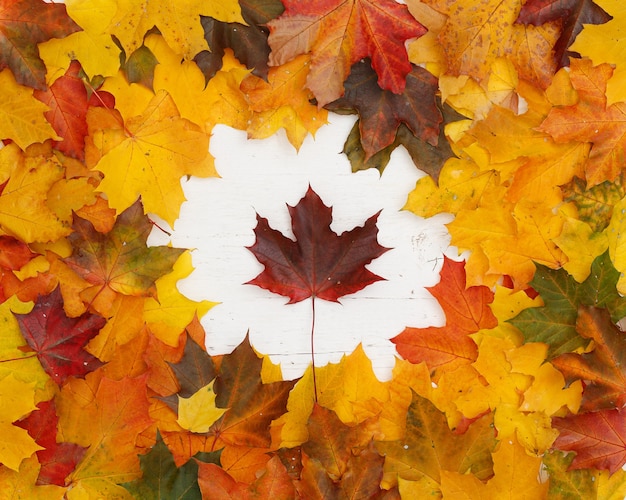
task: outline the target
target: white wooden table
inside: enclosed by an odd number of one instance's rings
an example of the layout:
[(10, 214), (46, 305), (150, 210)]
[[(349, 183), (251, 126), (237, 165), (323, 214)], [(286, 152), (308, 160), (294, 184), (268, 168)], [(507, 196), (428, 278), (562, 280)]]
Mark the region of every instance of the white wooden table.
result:
[(261, 141), (247, 139), (245, 133), (222, 126), (215, 127), (210, 146), (220, 178), (182, 180), (187, 199), (169, 237), (155, 228), (148, 242), (153, 245), (166, 244), (192, 249), (194, 272), (179, 284), (179, 290), (191, 299), (220, 302), (201, 319), (207, 334), (206, 345), (210, 354), (224, 354), (232, 351), (249, 331), (251, 343), (258, 352), (269, 355), (274, 363), (280, 362), (285, 379), (301, 376), (311, 360), (310, 345), (311, 311), (310, 300), (286, 306), (287, 299), (255, 286), (243, 284), (264, 269), (246, 247), (253, 244), (257, 212), (268, 219), (271, 226), (292, 237), (286, 204), (293, 206), (302, 198), (309, 184), (333, 210), (333, 230), (339, 233), (364, 223), (368, 217), (382, 209), (378, 221), (380, 245), (394, 248), (367, 266), (370, 270), (387, 279), (341, 299), (341, 305), (317, 300), (315, 335), (316, 366), (337, 362), (361, 342), (378, 377), (383, 380), (390, 378), (396, 349), (389, 340), (408, 326), (421, 327), (444, 324), (444, 317), (439, 305), (425, 289), (438, 283), (443, 254), (458, 260), (456, 248), (449, 247), (449, 236), (444, 224), (452, 219), (444, 214), (425, 220), (401, 209), (419, 177), (425, 174), (417, 170), (405, 150), (397, 148), (382, 176), (375, 169), (352, 174), (348, 158), (340, 151), (356, 117), (333, 115), (328, 118), (333, 122), (319, 130), (315, 138), (308, 137), (298, 153), (282, 133)]

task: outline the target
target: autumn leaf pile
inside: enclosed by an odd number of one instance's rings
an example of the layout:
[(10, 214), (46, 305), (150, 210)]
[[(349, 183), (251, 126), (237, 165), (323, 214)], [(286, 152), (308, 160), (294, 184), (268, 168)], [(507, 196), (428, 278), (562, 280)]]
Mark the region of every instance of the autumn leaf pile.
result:
[[(341, 499), (348, 498), (623, 498), (626, 494), (626, 338), (619, 324), (626, 315), (626, 71), (626, 5), (620, 0), (407, 0), (406, 5), (390, 0), (236, 0), (169, 2), (150, 0), (66, 0), (65, 5), (33, 0), (0, 0), (0, 323), (0, 498), (50, 499), (205, 498)], [(200, 321), (213, 304), (191, 301), (177, 291), (176, 282), (193, 271), (189, 250), (145, 244), (158, 216), (173, 226), (184, 198), (180, 178), (217, 176), (208, 148), (213, 127), (222, 123), (261, 140), (283, 129), (295, 149), (327, 122), (328, 112), (359, 114), (344, 148), (354, 171), (385, 167), (394, 148), (403, 145), (424, 175), (410, 194), (404, 209), (426, 218), (445, 212), (454, 215), (447, 229), (465, 260), (444, 259), (440, 282), (429, 290), (445, 311), (445, 326), (405, 329), (393, 338), (399, 356), (390, 381), (378, 381), (361, 346), (337, 363), (308, 370), (299, 380), (283, 381), (279, 369), (245, 341), (228, 355), (207, 355)], [(374, 250), (364, 263), (383, 253), (372, 226)], [(330, 290), (331, 301), (349, 292)]]

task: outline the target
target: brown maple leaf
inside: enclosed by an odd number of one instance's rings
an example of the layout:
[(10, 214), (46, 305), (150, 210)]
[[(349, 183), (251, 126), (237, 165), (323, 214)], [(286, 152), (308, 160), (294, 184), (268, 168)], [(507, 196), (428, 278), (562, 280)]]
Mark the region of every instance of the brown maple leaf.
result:
[(383, 279), (364, 267), (389, 249), (378, 244), (376, 222), (380, 212), (370, 217), (364, 225), (338, 235), (331, 230), (332, 209), (326, 206), (315, 192), (309, 187), (305, 196), (295, 207), (288, 207), (296, 241), (287, 238), (281, 232), (271, 228), (267, 220), (257, 214), (256, 242), (249, 248), (260, 262), (265, 266), (265, 270), (246, 284), (253, 284), (289, 298), (290, 305), (311, 297), (336, 302), (342, 296), (356, 292), (377, 281)]
[(342, 96), (342, 85), (350, 71), (350, 66), (366, 56), (372, 58), (372, 65), (379, 77), (378, 82), (381, 88), (400, 93), (404, 90), (406, 75), (412, 70), (404, 44), (407, 39), (420, 37), (426, 32), (425, 28), (412, 17), (406, 6), (391, 0), (325, 0), (313, 2), (303, 2), (292, 0), (282, 0), (286, 10), (280, 17), (268, 23), (270, 34), (268, 41), (271, 49), (269, 65), (281, 65), (298, 55), (306, 53), (311, 53), (311, 69), (306, 86), (315, 94), (320, 107)]
[(421, 67), (413, 66), (407, 77), (404, 92), (400, 94), (381, 89), (376, 82), (376, 76), (367, 59), (353, 65), (349, 76), (345, 83), (345, 95), (326, 106), (331, 110), (357, 109), (360, 119), (359, 125), (361, 141), (365, 154), (365, 161), (395, 141), (397, 128), (404, 122), (415, 136), (432, 146), (437, 146), (439, 137), (439, 129), (443, 119), (442, 113), (438, 107), (435, 95), (438, 87), (437, 78)]

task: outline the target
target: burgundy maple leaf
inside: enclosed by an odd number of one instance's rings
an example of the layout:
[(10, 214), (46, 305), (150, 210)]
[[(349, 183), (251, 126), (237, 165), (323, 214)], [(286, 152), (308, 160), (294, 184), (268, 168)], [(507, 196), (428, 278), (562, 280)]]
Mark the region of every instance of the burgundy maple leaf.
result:
[(246, 284), (253, 284), (289, 298), (290, 305), (311, 297), (336, 302), (342, 296), (356, 292), (383, 278), (366, 269), (367, 264), (389, 250), (377, 242), (378, 229), (376, 225), (379, 212), (370, 217), (364, 225), (338, 235), (331, 230), (332, 209), (326, 206), (310, 186), (306, 194), (295, 207), (288, 206), (296, 241), (284, 236), (281, 232), (271, 228), (267, 219), (257, 215), (256, 242), (249, 248), (266, 269)]
[(67, 317), (63, 308), (63, 302), (60, 289), (56, 288), (53, 292), (48, 295), (39, 297), (31, 312), (26, 314), (15, 314), (22, 333), (29, 346), (36, 354), (42, 366), (46, 372), (58, 384), (62, 384), (68, 376), (76, 376), (81, 377), (99, 367), (102, 363), (97, 358), (87, 352), (83, 348), (99, 331), (106, 324), (106, 319), (98, 315), (87, 313), (75, 318)]
[(311, 331), (311, 349), (315, 398), (317, 394), (315, 375), (314, 342), (315, 298), (336, 302), (342, 296), (356, 292), (377, 281), (385, 279), (368, 270), (365, 266), (388, 250), (377, 242), (378, 229), (376, 223), (380, 212), (371, 216), (364, 225), (338, 235), (331, 230), (332, 209), (324, 204), (318, 195), (309, 187), (305, 195), (295, 207), (288, 206), (295, 241), (269, 226), (268, 220), (257, 214), (256, 241), (249, 248), (265, 269), (255, 278), (247, 282), (289, 298), (289, 305), (311, 297), (313, 317)]

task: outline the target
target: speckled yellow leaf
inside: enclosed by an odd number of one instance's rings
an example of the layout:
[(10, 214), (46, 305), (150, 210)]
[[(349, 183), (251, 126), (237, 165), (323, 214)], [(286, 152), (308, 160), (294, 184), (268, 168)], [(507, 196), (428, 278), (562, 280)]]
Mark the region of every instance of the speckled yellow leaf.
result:
[(0, 139), (12, 139), (21, 149), (26, 149), (29, 145), (49, 139), (62, 140), (55, 132), (51, 125), (44, 119), (44, 112), (49, 111), (49, 107), (33, 97), (33, 89), (17, 84), (11, 70), (5, 69), (0, 72), (0, 88), (2, 88), (2, 98), (0, 102)]
[(178, 413), (178, 417), (177, 422), (182, 428), (195, 433), (204, 433), (208, 431), (212, 424), (220, 418), (228, 409), (218, 408), (215, 405), (216, 394), (213, 389), (213, 380), (209, 384), (201, 388), (194, 394), (188, 398), (183, 398), (179, 396)]
[(96, 130), (92, 132), (93, 146), (87, 146), (95, 156), (102, 156), (94, 168), (105, 175), (97, 190), (106, 193), (110, 207), (120, 212), (131, 206), (141, 196), (145, 211), (157, 214), (171, 225), (177, 217), (181, 204), (185, 199), (179, 180), (186, 175), (205, 176), (217, 175), (212, 158), (208, 152), (208, 136), (196, 125), (180, 117), (172, 98), (164, 91), (159, 91), (142, 114), (126, 121), (122, 135), (120, 127)]
[(49, 191), (56, 182), (63, 178), (64, 170), (54, 157), (47, 158), (40, 156), (29, 157), (23, 154), (15, 144), (10, 144), (0, 150), (0, 182), (7, 182), (0, 194), (0, 229), (3, 233), (13, 235), (28, 243), (36, 241), (45, 242), (55, 240), (70, 233), (69, 224), (63, 222), (52, 212), (46, 202)]

